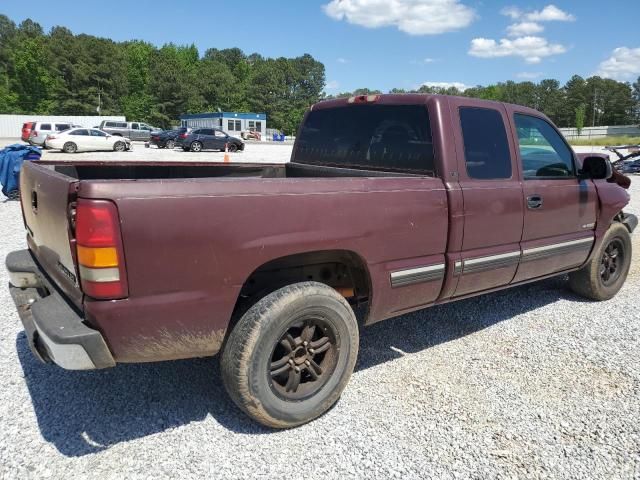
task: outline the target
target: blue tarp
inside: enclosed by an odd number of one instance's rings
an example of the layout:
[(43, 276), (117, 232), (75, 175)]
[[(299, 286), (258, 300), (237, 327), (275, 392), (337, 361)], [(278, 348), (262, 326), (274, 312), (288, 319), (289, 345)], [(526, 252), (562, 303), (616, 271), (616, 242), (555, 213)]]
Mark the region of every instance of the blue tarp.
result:
[(2, 186), (2, 193), (7, 197), (15, 195), (19, 187), (19, 174), (21, 166), (24, 160), (38, 160), (41, 155), (41, 148), (23, 144), (14, 144), (6, 147), (0, 151), (0, 183)]

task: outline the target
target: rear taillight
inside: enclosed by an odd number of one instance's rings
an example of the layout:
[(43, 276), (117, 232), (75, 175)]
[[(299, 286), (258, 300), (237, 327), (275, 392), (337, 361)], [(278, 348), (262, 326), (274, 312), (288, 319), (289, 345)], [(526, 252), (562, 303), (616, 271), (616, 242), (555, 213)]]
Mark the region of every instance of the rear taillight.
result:
[(47, 140), (52, 140), (58, 138), (54, 135), (48, 135), (47, 138)]
[(93, 200), (79, 199), (77, 203), (75, 221), (75, 231), (80, 278), (83, 292), (89, 296), (98, 299), (113, 299), (124, 298), (128, 296), (125, 262), (120, 231), (118, 211), (114, 203), (106, 200)]
[(33, 137), (37, 137), (38, 133), (37, 131), (33, 130), (32, 130), (30, 135)]
[(183, 139), (187, 138), (187, 134), (185, 133), (183, 133), (178, 136), (182, 139)]

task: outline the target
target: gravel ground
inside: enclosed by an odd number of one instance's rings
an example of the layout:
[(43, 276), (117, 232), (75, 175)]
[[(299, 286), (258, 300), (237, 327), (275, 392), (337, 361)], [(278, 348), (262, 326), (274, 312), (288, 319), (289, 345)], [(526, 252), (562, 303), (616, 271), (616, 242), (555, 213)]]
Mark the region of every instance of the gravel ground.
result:
[[(217, 358), (140, 365), (123, 365), (106, 371), (68, 372), (54, 366), (40, 364), (31, 355), (7, 288), (0, 288), (0, 478), (203, 478), (282, 478), (293, 474), (299, 478), (585, 478), (640, 478), (640, 326), (638, 322), (640, 263), (636, 258), (626, 285), (615, 299), (602, 303), (587, 302), (566, 290), (564, 279), (553, 279), (400, 317), (368, 328), (362, 336), (359, 362), (350, 384), (336, 407), (315, 422), (290, 431), (270, 431), (251, 422), (229, 401), (221, 385)], [(0, 203), (0, 223), (3, 227), (0, 255), (25, 246), (18, 202)], [(640, 177), (633, 184), (634, 203), (628, 210), (640, 215)], [(6, 272), (0, 268), (0, 284), (8, 283)], [(640, 251), (640, 236), (634, 236), (634, 247)]]

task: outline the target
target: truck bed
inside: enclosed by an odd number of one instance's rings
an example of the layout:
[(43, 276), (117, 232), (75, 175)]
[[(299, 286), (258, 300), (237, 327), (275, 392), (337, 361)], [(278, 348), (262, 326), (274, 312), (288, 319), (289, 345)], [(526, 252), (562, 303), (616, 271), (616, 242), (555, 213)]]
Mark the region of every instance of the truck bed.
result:
[[(285, 270), (302, 255), (312, 265), (351, 264), (353, 275), (362, 277), (363, 291), (356, 300), (368, 302), (368, 321), (377, 321), (435, 301), (443, 286), (448, 223), (447, 191), (441, 179), (424, 175), (301, 165), (186, 164), (34, 162), (25, 164), (20, 180), (30, 251), (55, 284), (92, 327), (103, 333), (117, 362), (133, 362), (210, 355), (217, 351), (237, 302), (263, 276), (273, 276), (273, 270)], [(129, 297), (114, 301), (95, 300), (85, 295), (80, 286), (73, 227), (73, 205), (80, 199), (112, 202), (118, 209)], [(411, 282), (414, 269), (425, 265), (438, 267), (425, 278), (396, 289), (390, 276), (400, 271)], [(324, 274), (319, 267), (304, 278), (312, 279)], [(377, 292), (370, 299), (366, 291)]]
[(39, 163), (67, 176), (80, 180), (136, 180), (233, 177), (275, 178), (354, 177), (387, 177), (420, 176), (404, 172), (395, 172), (387, 170), (370, 170), (308, 165), (296, 163), (279, 164), (223, 163), (199, 162), (117, 162), (78, 162), (44, 161)]

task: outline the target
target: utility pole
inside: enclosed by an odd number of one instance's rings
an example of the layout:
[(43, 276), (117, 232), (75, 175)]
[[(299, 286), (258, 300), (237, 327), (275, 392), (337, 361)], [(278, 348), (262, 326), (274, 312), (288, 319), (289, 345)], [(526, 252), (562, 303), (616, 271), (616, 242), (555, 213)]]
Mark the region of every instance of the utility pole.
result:
[(597, 90), (594, 86), (594, 93), (593, 110), (592, 127), (596, 126), (595, 125), (596, 106), (597, 98)]

